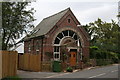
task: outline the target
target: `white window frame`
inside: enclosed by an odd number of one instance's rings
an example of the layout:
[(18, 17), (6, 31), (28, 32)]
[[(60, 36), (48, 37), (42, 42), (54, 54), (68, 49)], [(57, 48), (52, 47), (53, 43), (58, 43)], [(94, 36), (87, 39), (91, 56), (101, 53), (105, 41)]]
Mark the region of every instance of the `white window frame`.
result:
[(36, 52), (39, 51), (39, 40), (36, 41), (36, 47), (37, 45), (36, 49)]
[[(57, 52), (54, 52), (54, 57), (53, 55), (54, 59), (54, 60), (59, 61), (60, 59), (60, 47), (58, 46), (54, 46), (54, 51), (55, 51), (55, 47), (58, 47), (59, 49), (59, 51)], [(59, 55), (57, 59), (55, 56), (57, 53)]]
[(32, 51), (31, 50), (31, 46), (29, 42), (28, 47), (28, 52)]

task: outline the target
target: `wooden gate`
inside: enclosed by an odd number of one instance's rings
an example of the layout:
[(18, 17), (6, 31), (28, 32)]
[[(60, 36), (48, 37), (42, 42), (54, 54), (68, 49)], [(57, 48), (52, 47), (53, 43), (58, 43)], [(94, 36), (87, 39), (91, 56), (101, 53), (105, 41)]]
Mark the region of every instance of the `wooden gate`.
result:
[(17, 72), (17, 61), (18, 55), (17, 51), (0, 51), (0, 78), (2, 78), (10, 76), (16, 76)]

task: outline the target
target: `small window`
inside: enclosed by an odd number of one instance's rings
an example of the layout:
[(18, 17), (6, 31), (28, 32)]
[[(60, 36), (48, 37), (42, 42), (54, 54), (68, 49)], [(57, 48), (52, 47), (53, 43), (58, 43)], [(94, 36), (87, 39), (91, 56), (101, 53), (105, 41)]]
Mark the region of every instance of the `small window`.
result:
[(36, 51), (39, 51), (39, 41), (37, 39), (36, 44)]
[(39, 54), (39, 51), (36, 51), (36, 54)]
[(68, 19), (68, 23), (70, 23), (70, 19)]
[(30, 53), (31, 49), (31, 46), (29, 42), (28, 46), (28, 50)]

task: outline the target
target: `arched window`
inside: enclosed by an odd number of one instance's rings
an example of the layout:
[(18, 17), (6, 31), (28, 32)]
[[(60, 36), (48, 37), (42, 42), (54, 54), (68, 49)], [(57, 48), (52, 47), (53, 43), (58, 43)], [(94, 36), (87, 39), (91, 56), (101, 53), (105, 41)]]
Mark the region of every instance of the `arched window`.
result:
[(75, 32), (71, 30), (67, 30), (63, 31), (57, 35), (55, 39), (54, 44), (58, 46), (54, 46), (54, 60), (60, 60), (60, 46), (59, 46), (62, 39), (64, 39), (66, 37), (71, 37), (74, 41), (75, 39), (76, 45), (77, 43), (77, 39), (78, 41), (79, 37), (76, 32)]
[(61, 39), (65, 37), (70, 37), (74, 39), (75, 40), (79, 39), (79, 35), (78, 37), (77, 33), (76, 33), (71, 30), (67, 30), (63, 31), (57, 35), (57, 37), (55, 39), (54, 44), (60, 44)]

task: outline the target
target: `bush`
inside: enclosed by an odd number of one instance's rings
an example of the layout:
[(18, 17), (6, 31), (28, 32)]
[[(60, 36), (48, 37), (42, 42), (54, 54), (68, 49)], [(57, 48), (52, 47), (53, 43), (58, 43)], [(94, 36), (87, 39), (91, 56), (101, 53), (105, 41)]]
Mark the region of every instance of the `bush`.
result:
[(112, 60), (108, 59), (96, 59), (97, 66), (102, 66), (112, 64)]
[(69, 67), (65, 70), (68, 72), (73, 72), (73, 68), (71, 67)]
[(6, 77), (0, 80), (23, 80), (17, 76), (12, 76), (10, 77)]
[(110, 52), (109, 54), (111, 59), (112, 59), (114, 63), (118, 63), (119, 61), (118, 53)]

